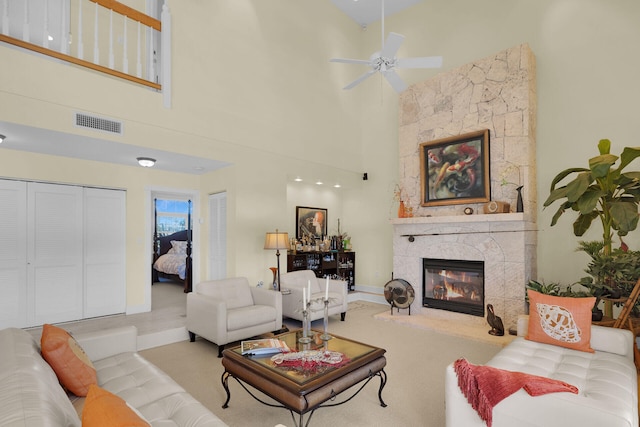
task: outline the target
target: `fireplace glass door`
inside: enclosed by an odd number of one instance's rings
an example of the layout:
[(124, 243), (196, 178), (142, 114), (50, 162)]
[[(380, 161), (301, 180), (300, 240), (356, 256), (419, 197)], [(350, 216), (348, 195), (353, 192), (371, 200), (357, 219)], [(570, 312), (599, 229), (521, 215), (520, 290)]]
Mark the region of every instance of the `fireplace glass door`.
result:
[(423, 262), (423, 306), (436, 309), (440, 309), (477, 316), (484, 316), (484, 261), (449, 260), (425, 258)]

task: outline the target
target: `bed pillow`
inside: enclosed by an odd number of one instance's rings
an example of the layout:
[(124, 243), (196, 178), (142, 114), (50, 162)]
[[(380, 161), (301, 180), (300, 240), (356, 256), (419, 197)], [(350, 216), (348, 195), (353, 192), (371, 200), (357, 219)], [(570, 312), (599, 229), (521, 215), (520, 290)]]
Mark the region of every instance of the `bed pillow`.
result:
[(588, 352), (594, 352), (590, 345), (591, 329), (591, 313), (595, 303), (596, 297), (577, 298), (553, 296), (540, 293), (529, 289), (528, 294), (530, 306), (530, 312), (528, 328), (526, 339), (543, 343), (555, 345), (571, 349)]
[(95, 368), (87, 355), (73, 337), (65, 330), (49, 324), (44, 324), (41, 339), (41, 348), (42, 356), (52, 368), (56, 374), (62, 386), (77, 396), (86, 396), (89, 390), (90, 384), (97, 384), (97, 377)]
[(187, 242), (185, 241), (176, 241), (172, 240), (171, 243), (172, 247), (168, 250), (167, 254), (186, 254), (186, 250)]
[(91, 385), (86, 399), (82, 413), (82, 427), (149, 427), (149, 423), (133, 408), (126, 403), (122, 398), (109, 392), (95, 385)]

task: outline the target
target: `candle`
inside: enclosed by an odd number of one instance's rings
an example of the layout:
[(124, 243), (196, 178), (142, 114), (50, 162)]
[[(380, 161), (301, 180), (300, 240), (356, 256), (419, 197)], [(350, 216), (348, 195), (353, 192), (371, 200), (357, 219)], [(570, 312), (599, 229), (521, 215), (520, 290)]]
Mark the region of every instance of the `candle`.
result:
[(325, 301), (328, 301), (329, 287), (329, 277), (326, 278), (325, 296)]
[(307, 292), (309, 300), (310, 301), (311, 299), (311, 284), (309, 279), (308, 281), (308, 288)]
[(303, 288), (303, 297), (302, 302), (303, 310), (306, 310), (306, 288)]

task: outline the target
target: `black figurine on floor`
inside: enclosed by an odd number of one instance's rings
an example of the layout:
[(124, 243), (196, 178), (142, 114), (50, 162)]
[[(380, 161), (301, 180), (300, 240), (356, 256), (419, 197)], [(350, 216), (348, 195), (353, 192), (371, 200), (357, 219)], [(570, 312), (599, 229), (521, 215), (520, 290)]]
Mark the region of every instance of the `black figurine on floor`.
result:
[(492, 335), (499, 336), (504, 336), (504, 326), (501, 318), (495, 314), (492, 304), (487, 304), (487, 321), (492, 328), (488, 333)]

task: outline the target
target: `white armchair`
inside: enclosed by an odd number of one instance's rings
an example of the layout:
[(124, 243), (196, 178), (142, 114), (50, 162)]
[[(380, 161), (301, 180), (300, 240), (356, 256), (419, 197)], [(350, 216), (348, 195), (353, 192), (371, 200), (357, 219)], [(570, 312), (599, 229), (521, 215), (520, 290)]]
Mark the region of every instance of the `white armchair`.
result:
[(250, 286), (247, 278), (240, 277), (202, 282), (196, 285), (194, 291), (187, 294), (187, 311), (186, 326), (192, 343), (195, 339), (196, 334), (218, 345), (218, 357), (222, 356), (224, 345), (232, 342), (249, 338), (269, 332), (273, 332), (282, 329), (282, 294), (272, 290)]
[[(324, 303), (326, 279), (317, 278), (312, 270), (300, 270), (281, 274), (280, 283), (281, 290), (288, 289), (291, 293), (283, 296), (283, 315), (290, 318), (302, 321), (303, 317), (302, 312), (302, 306), (303, 288), (307, 288), (310, 282), (311, 292), (310, 321), (323, 318), (324, 314)], [(347, 296), (347, 282), (339, 280), (329, 280), (329, 315), (341, 314), (341, 321), (344, 321), (348, 307)]]

